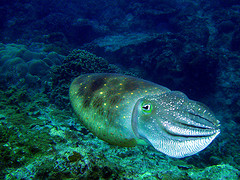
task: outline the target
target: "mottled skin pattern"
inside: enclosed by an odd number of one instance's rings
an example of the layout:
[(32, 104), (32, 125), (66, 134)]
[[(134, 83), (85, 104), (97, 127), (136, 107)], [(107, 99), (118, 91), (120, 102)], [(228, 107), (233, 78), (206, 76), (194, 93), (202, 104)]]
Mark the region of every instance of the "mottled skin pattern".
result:
[(100, 74), (87, 74), (77, 77), (72, 83), (70, 87), (70, 101), (80, 121), (94, 134), (103, 140), (111, 144), (128, 147), (135, 146), (144, 142), (152, 145), (155, 149), (164, 153), (170, 156), (180, 158), (192, 155), (206, 148), (220, 132), (219, 126), (219, 122), (211, 111), (203, 104), (189, 99), (185, 94), (177, 91), (171, 91), (165, 87), (156, 84), (151, 82), (129, 76), (114, 74)]
[(82, 123), (94, 134), (108, 143), (120, 146), (136, 146), (137, 142), (136, 137), (131, 128), (131, 121), (133, 109), (138, 99), (147, 95), (156, 94), (160, 94), (171, 91), (165, 87), (144, 80), (117, 74), (86, 74), (81, 76), (80, 76), (73, 81), (70, 87), (70, 100), (75, 111)]

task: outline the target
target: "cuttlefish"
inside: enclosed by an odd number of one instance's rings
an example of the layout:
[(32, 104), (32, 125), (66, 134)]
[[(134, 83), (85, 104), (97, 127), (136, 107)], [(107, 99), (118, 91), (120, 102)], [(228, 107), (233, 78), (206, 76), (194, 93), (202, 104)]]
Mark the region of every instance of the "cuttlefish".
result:
[(142, 144), (148, 144), (152, 146), (158, 151), (172, 157), (181, 158), (195, 154), (207, 147), (220, 132), (220, 123), (208, 107), (201, 103), (189, 99), (184, 93), (177, 91), (172, 91), (165, 87), (152, 82), (129, 76), (119, 74), (96, 73), (92, 74), (84, 74), (74, 79), (70, 86), (69, 92), (71, 104), (81, 123), (95, 135), (101, 139), (111, 144), (126, 147), (131, 147)]

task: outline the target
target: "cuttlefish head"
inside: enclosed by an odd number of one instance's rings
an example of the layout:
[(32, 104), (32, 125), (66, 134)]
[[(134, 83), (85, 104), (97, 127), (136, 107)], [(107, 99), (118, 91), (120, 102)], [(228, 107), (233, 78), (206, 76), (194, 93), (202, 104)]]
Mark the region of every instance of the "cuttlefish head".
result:
[(191, 100), (183, 93), (175, 91), (170, 92), (158, 95), (147, 96), (138, 100), (134, 108), (132, 116), (132, 127), (135, 134), (139, 139), (143, 139), (152, 145), (157, 150), (172, 157), (180, 158), (192, 155), (202, 150), (207, 147), (220, 132), (220, 124), (211, 111), (204, 104)]

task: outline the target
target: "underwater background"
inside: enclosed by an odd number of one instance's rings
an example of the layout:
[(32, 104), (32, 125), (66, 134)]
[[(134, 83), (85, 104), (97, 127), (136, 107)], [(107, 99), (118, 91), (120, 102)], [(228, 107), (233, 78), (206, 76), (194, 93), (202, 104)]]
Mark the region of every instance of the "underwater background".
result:
[[(220, 180), (224, 179), (235, 180), (240, 180), (240, 0), (234, 0), (116, 0), (6, 0), (0, 0), (0, 7), (0, 147), (0, 179), (14, 180), (19, 179), (27, 180), (32, 179), (134, 179), (157, 180)], [(113, 146), (99, 139), (80, 124), (70, 105), (68, 94), (70, 84), (73, 79), (81, 74), (94, 72), (115, 73), (130, 75), (148, 80), (167, 87), (172, 90), (182, 91), (191, 99), (199, 101), (207, 105), (221, 122), (221, 133), (206, 149), (195, 155), (181, 159), (171, 158), (149, 146), (138, 146), (131, 148)]]

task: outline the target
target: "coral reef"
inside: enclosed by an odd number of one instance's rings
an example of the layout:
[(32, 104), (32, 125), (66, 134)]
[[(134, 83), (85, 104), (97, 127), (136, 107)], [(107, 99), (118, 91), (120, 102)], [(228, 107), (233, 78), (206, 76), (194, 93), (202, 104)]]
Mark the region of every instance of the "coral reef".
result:
[[(52, 73), (51, 84), (48, 88), (47, 86), (46, 92), (49, 96), (52, 101), (53, 102), (61, 107), (64, 103), (65, 104), (69, 103), (68, 94), (69, 85), (73, 79), (81, 74), (86, 73), (117, 73), (123, 72), (116, 66), (108, 63), (104, 58), (98, 57), (96, 55), (89, 52), (85, 50), (76, 49), (71, 52), (64, 60), (62, 65), (54, 66), (52, 68)], [(64, 107), (61, 108), (65, 108), (65, 105)]]
[(42, 88), (44, 83), (49, 77), (49, 71), (51, 66), (61, 64), (65, 57), (56, 53), (57, 52), (51, 52), (47, 53), (43, 50), (45, 45), (41, 44), (33, 44), (28, 47), (23, 45), (11, 44), (0, 44), (0, 69), (1, 85), (3, 89), (8, 84), (27, 84), (29, 87)]
[[(4, 90), (0, 90), (0, 98), (7, 101), (1, 101), (1, 108), (0, 115), (1, 122), (0, 126), (1, 134), (0, 138), (1, 148), (1, 168), (0, 177), (7, 179), (22, 179), (31, 177), (37, 179), (65, 179), (69, 178), (82, 179), (157, 179), (202, 179), (206, 178), (219, 180), (220, 179), (237, 179), (240, 175), (239, 169), (234, 168), (239, 166), (238, 162), (239, 157), (234, 155), (235, 159), (233, 162), (230, 155), (235, 151), (218, 142), (214, 142), (210, 147), (197, 155), (182, 159), (175, 159), (167, 157), (159, 152), (148, 146), (139, 146), (132, 148), (124, 148), (110, 145), (106, 143), (94, 136), (80, 124), (75, 116), (72, 116), (72, 110), (67, 108), (67, 99), (63, 108), (57, 105), (57, 97), (50, 97), (42, 93), (32, 93), (25, 87), (19, 88), (16, 86), (12, 86)], [(119, 70), (118, 68), (111, 68), (107, 61), (93, 54), (83, 50), (75, 50), (64, 60), (64, 64), (57, 66), (51, 68), (59, 69), (54, 71), (57, 78), (56, 85), (58, 94), (64, 97), (64, 89), (68, 90), (67, 87), (71, 78), (79, 73), (86, 73), (90, 70), (97, 72)], [(97, 65), (98, 69), (92, 69), (87, 62), (91, 62), (94, 68)], [(237, 148), (237, 142), (233, 142), (231, 146)], [(227, 142), (227, 139), (222, 139), (221, 142)], [(75, 71), (69, 72), (70, 68)]]
[(153, 34), (135, 33), (131, 33), (127, 34), (123, 34), (125, 35), (119, 34), (121, 35), (106, 36), (103, 38), (99, 38), (95, 40), (94, 40), (93, 44), (94, 43), (101, 48), (104, 48), (105, 51), (109, 51), (113, 52), (118, 50), (124, 47), (131, 45), (137, 45), (153, 39), (155, 38), (155, 35)]

